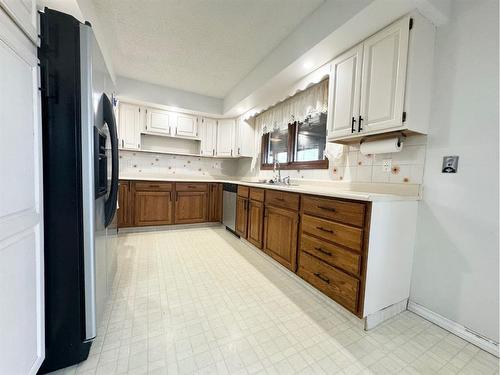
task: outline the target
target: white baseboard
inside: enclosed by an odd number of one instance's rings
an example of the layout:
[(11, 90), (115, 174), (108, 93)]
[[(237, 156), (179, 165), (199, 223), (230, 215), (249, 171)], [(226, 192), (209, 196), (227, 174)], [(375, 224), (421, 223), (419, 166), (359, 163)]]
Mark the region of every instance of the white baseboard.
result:
[(383, 309), (372, 314), (368, 315), (364, 318), (364, 327), (365, 331), (371, 330), (380, 324), (393, 317), (406, 310), (407, 309), (408, 299), (404, 299), (404, 300), (389, 306)]
[(434, 312), (414, 302), (410, 301), (408, 305), (408, 310), (439, 326), (444, 329), (482, 349), (499, 358), (499, 344), (470, 330), (465, 327)]

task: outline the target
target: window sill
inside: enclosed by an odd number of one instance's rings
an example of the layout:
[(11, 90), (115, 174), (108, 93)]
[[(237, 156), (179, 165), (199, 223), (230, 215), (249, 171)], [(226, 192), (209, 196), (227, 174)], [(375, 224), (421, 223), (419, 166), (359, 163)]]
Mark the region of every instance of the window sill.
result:
[[(292, 170), (321, 169), (328, 169), (329, 165), (328, 159), (324, 159), (326, 160), (308, 161), (300, 162), (280, 163), (280, 170)], [(273, 164), (261, 164), (261, 170), (273, 170)]]

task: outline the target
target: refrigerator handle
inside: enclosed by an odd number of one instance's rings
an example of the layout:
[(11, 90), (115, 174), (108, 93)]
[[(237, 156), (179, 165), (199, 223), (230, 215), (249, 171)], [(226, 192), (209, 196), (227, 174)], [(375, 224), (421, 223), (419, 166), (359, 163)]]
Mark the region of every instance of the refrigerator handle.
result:
[(112, 160), (111, 181), (110, 193), (105, 203), (105, 224), (106, 228), (113, 220), (117, 206), (117, 198), (119, 177), (118, 176), (118, 157), (119, 159), (118, 150), (118, 141), (116, 124), (112, 105), (110, 100), (106, 94), (103, 94), (103, 115), (105, 124), (108, 126), (110, 136)]

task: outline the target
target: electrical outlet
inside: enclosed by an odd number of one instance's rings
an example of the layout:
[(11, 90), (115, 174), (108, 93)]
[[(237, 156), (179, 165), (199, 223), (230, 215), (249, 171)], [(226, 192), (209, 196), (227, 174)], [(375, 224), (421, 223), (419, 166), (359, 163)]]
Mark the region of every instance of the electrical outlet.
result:
[(384, 159), (383, 162), (382, 170), (385, 172), (391, 172), (392, 166), (392, 159)]
[(443, 158), (442, 169), (442, 173), (457, 173), (458, 167), (458, 162), (459, 156), (444, 156)]

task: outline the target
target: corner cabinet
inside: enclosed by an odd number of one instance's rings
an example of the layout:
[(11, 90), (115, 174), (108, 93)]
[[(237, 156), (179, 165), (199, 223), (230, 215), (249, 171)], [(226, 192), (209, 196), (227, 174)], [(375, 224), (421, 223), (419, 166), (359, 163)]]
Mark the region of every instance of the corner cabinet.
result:
[(235, 145), (235, 137), (236, 123), (235, 119), (220, 119), (217, 123), (217, 149), (216, 156), (232, 157), (236, 155), (234, 151)]
[(201, 123), (199, 127), (199, 132), (201, 140), (200, 153), (203, 156), (215, 156), (217, 149), (217, 122), (215, 119), (207, 118), (202, 118)]
[(328, 115), (328, 141), (356, 140), (366, 135), (402, 130), (425, 134), (428, 126), (428, 116), (430, 112), (430, 95), (432, 88), (432, 68), (434, 41), (434, 25), (416, 12), (400, 19), (336, 58), (331, 63), (330, 70)]
[(222, 222), (222, 208), (223, 200), (222, 202), (223, 196), (223, 185), (220, 183), (209, 183), (209, 198), (208, 221), (211, 222)]

